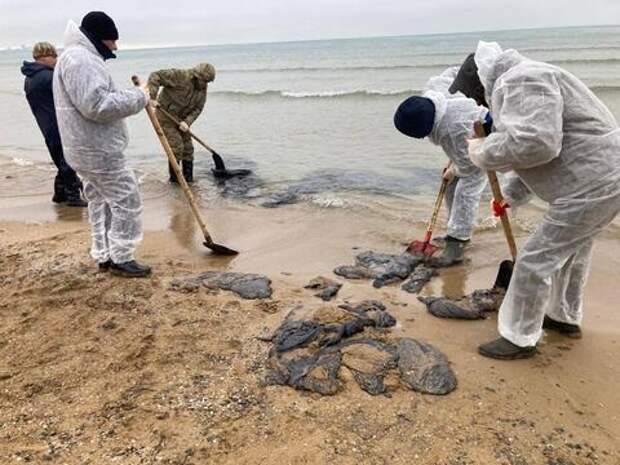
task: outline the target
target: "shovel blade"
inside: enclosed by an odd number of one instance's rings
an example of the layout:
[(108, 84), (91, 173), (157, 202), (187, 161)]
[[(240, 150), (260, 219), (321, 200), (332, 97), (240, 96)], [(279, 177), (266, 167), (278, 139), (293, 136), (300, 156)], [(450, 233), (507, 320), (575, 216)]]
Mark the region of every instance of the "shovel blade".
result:
[(247, 169), (234, 169), (230, 170), (225, 168), (223, 169), (219, 169), (215, 168), (217, 169), (212, 169), (213, 177), (220, 179), (227, 179), (235, 177), (243, 177), (252, 174), (252, 171)]
[(211, 240), (205, 240), (203, 243), (205, 247), (206, 247), (213, 251), (213, 253), (217, 255), (230, 256), (236, 255), (240, 252), (227, 247), (216, 243)]
[(221, 171), (225, 171), (226, 169), (224, 162), (222, 158), (217, 152), (213, 151), (212, 152), (212, 158), (215, 166), (215, 170)]
[(406, 251), (413, 255), (422, 255), (428, 258), (432, 257), (432, 255), (440, 248), (426, 241), (422, 241), (414, 240), (409, 245)]
[(513, 273), (514, 263), (512, 260), (503, 260), (500, 265), (493, 288), (499, 288), (507, 290)]

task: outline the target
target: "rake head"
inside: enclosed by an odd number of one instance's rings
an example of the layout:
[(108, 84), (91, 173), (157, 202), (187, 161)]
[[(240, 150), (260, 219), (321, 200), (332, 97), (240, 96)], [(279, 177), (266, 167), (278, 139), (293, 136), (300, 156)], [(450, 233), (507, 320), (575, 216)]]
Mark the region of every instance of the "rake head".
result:
[(413, 255), (421, 255), (426, 258), (430, 258), (439, 248), (428, 241), (424, 241), (414, 240), (409, 245), (406, 251)]

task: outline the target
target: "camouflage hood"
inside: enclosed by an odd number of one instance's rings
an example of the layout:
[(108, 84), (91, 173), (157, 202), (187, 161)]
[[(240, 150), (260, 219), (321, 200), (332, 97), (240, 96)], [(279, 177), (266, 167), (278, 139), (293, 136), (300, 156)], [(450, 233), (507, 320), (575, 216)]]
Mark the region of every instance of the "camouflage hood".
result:
[(215, 68), (211, 64), (207, 63), (201, 63), (192, 69), (194, 76), (198, 79), (205, 82), (212, 82), (215, 78)]

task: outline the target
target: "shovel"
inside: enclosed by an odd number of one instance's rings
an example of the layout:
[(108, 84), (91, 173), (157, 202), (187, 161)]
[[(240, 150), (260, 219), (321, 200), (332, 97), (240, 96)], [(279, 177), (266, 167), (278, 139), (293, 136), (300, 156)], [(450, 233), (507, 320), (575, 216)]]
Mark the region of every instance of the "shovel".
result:
[[(513, 267), (517, 257), (517, 248), (508, 214), (504, 211), (500, 217), (505, 237), (512, 257), (512, 261), (508, 260), (503, 261), (500, 266), (494, 287), (499, 287), (507, 289), (512, 275)], [(489, 182), (495, 202), (499, 204), (503, 203), (504, 199), (498, 179), (495, 171), (488, 171), (487, 174)], [(474, 123), (474, 131), (477, 137), (486, 137), (483, 125), (479, 122)]]
[(435, 203), (431, 218), (423, 240), (421, 241), (415, 240), (410, 243), (406, 251), (414, 255), (423, 255), (425, 259), (431, 257), (439, 248), (431, 243), (433, 232), (436, 222), (443, 200), (449, 182), (442, 177), (442, 181)]
[[(226, 169), (224, 162), (221, 156), (205, 142), (202, 140), (192, 132), (188, 130), (189, 135), (211, 153), (215, 166), (212, 170), (213, 175), (217, 178), (226, 178), (247, 176), (252, 173), (250, 170), (244, 169), (230, 170)], [(180, 125), (181, 121), (160, 106), (158, 108), (161, 113), (177, 125)]]
[[(201, 229), (205, 240), (203, 244), (217, 255), (224, 255), (228, 256), (238, 254), (238, 252), (225, 246), (218, 244), (214, 242), (200, 213), (192, 193), (184, 177), (171, 147), (163, 131), (152, 106), (150, 102), (146, 105), (146, 110), (150, 120), (168, 158), (168, 160), (174, 171), (181, 187), (185, 195), (193, 213)], [(140, 79), (136, 76), (132, 76), (132, 81), (135, 86), (140, 87)]]

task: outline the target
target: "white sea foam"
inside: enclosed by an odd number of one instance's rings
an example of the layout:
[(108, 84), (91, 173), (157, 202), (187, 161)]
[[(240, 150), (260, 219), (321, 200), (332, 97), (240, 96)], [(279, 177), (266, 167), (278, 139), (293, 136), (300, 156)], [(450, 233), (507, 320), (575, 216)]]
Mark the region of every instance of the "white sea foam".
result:
[(19, 166), (25, 167), (28, 166), (34, 166), (34, 163), (31, 161), (16, 157), (13, 157), (12, 160), (13, 163)]
[(275, 90), (253, 91), (233, 90), (215, 91), (210, 94), (213, 95), (245, 97), (276, 97), (296, 99), (323, 98), (361, 97), (378, 97), (420, 94), (421, 90), (413, 89), (387, 90), (359, 89), (351, 90), (337, 90), (315, 91), (293, 91)]

